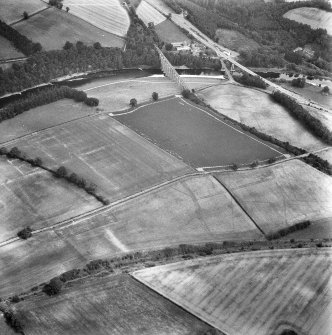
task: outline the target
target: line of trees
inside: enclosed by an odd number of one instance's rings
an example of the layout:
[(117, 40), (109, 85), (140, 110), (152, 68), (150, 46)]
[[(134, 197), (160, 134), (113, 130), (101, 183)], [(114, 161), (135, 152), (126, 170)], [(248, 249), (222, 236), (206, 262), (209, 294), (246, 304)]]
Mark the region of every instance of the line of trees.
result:
[(9, 150), (4, 147), (0, 147), (0, 155), (6, 156), (10, 159), (18, 159), (28, 163), (34, 167), (38, 167), (49, 172), (54, 176), (58, 178), (62, 178), (71, 183), (84, 190), (89, 194), (93, 196), (100, 202), (104, 205), (108, 205), (110, 203), (108, 199), (97, 193), (97, 186), (89, 181), (73, 172), (69, 172), (64, 166), (60, 166), (57, 170), (53, 170), (45, 166), (42, 161), (40, 157), (34, 158), (29, 157), (21, 151), (16, 147), (14, 147)]
[(82, 102), (91, 107), (98, 106), (99, 100), (95, 98), (89, 98), (85, 92), (66, 86), (52, 86), (47, 88), (42, 88), (35, 92), (30, 94), (24, 98), (16, 101), (9, 104), (4, 108), (0, 110), (0, 122), (14, 117), (20, 114), (33, 108), (54, 102), (65, 98), (72, 99), (77, 102)]
[(276, 90), (271, 94), (273, 100), (285, 107), (293, 116), (301, 121), (312, 133), (321, 138), (328, 144), (332, 144), (332, 134), (326, 126), (318, 119), (313, 116), (295, 100), (287, 95)]
[(20, 50), (21, 52), (27, 56), (29, 56), (42, 50), (42, 47), (40, 43), (35, 43), (29, 39), (25, 36), (21, 34), (13, 28), (4, 22), (0, 20), (0, 35), (2, 36), (11, 42), (12, 42), (16, 49)]
[(254, 76), (247, 73), (245, 73), (241, 75), (243, 76), (234, 76), (234, 79), (238, 82), (246, 86), (256, 87), (259, 88), (266, 89), (268, 85), (258, 76)]
[(286, 236), (291, 233), (297, 231), (302, 230), (310, 226), (311, 224), (312, 223), (308, 220), (307, 220), (285, 228), (278, 230), (278, 231), (267, 235), (267, 239), (269, 240), (276, 239)]

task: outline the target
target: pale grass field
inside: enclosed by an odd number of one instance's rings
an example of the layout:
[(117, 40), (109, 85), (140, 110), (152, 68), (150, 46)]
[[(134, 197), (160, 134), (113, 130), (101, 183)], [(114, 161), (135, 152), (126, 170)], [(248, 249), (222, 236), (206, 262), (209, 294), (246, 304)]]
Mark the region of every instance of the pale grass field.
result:
[(299, 121), (292, 117), (286, 109), (272, 101), (268, 94), (249, 88), (232, 85), (219, 85), (199, 92), (199, 96), (201, 97), (215, 109), (219, 112), (235, 120), (243, 123), (249, 126), (253, 127), (262, 132), (283, 141), (287, 141), (293, 145), (308, 150), (316, 150), (327, 146), (325, 143), (310, 133)]
[(284, 14), (284, 17), (293, 20), (297, 21), (297, 22), (310, 25), (314, 30), (319, 28), (326, 29), (329, 35), (332, 35), (332, 13), (316, 8), (306, 7), (302, 7), (304, 8), (299, 8), (293, 9)]
[(311, 220), (313, 228), (322, 220), (328, 220), (324, 225), (324, 233), (325, 237), (332, 237), (332, 181), (331, 177), (319, 171), (299, 160), (294, 160), (269, 167), (234, 173), (222, 173), (217, 176), (223, 182), (265, 233), (270, 233), (305, 220)]
[(294, 250), (261, 251), (219, 256), (171, 264), (138, 271), (133, 274), (135, 278), (182, 307), (229, 335), (254, 335), (281, 334), (281, 328), (296, 330), (297, 334), (319, 335), (330, 335), (332, 327), (331, 261), (332, 253), (327, 249), (292, 249)]
[(1, 45), (0, 52), (0, 60), (4, 59), (8, 59), (21, 57), (25, 57), (24, 54), (17, 50), (11, 42), (5, 38), (1, 36), (0, 37), (0, 47)]

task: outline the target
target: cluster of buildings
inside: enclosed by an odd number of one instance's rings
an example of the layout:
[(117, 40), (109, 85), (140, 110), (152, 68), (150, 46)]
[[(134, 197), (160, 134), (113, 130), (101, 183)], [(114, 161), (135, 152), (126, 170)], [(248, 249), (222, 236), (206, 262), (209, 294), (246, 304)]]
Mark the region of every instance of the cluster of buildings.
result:
[(211, 57), (212, 56), (207, 54), (208, 49), (203, 45), (196, 42), (196, 43), (184, 41), (182, 42), (177, 42), (171, 43), (173, 47), (173, 51), (181, 53), (189, 53), (195, 56), (203, 56), (201, 57), (207, 56)]

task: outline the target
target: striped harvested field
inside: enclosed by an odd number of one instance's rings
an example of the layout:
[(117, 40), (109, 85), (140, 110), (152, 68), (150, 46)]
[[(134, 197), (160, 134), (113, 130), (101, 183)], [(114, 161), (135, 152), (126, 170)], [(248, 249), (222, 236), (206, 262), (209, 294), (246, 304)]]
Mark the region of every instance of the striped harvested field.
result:
[(122, 1), (118, 0), (96, 0), (92, 1), (70, 0), (63, 0), (64, 7), (70, 7), (70, 13), (77, 16), (85, 21), (89, 22), (96, 27), (110, 33), (121, 36), (125, 36), (129, 27), (130, 23), (130, 19), (128, 14), (126, 10), (122, 5)]
[(22, 320), (25, 325), (24, 329), (25, 335), (71, 335), (75, 334), (86, 335), (122, 335), (126, 334), (137, 335), (189, 335), (212, 334), (213, 328), (177, 306), (127, 275), (115, 275), (103, 278), (93, 279), (84, 284), (76, 283), (73, 287), (66, 289), (57, 297), (48, 297), (43, 294), (30, 298), (16, 305), (22, 313)]
[(332, 309), (331, 270), (332, 252), (327, 249), (286, 249), (275, 251), (262, 251), (219, 256), (171, 264), (138, 271), (133, 274), (135, 278), (195, 315), (229, 335), (254, 335), (281, 334), (284, 329), (294, 330), (297, 334), (318, 335), (330, 335), (332, 327)]
[(330, 176), (324, 174), (299, 160), (293, 160), (272, 166), (253, 170), (233, 173), (221, 173), (217, 177), (230, 191), (265, 233), (268, 234), (291, 225), (307, 220), (312, 220), (312, 226), (315, 226), (315, 221), (327, 220), (330, 224), (324, 224), (324, 231), (325, 237), (332, 236), (332, 180)]
[(151, 22), (153, 22), (155, 26), (161, 23), (166, 20), (166, 17), (163, 15), (157, 10), (152, 6), (150, 4), (143, 0), (140, 4), (137, 9), (137, 14), (142, 21), (147, 25)]
[(100, 42), (103, 47), (123, 47), (124, 43), (124, 39), (101, 29), (75, 16), (52, 7), (28, 19), (13, 25), (15, 29), (35, 42), (39, 42), (45, 50), (51, 50), (62, 49), (66, 41), (74, 43), (81, 41), (88, 45), (92, 45), (96, 42)]
[(317, 8), (309, 7), (302, 7), (300, 8), (296, 8), (289, 11), (284, 15), (285, 18), (296, 21), (300, 23), (310, 25), (314, 29), (319, 29), (317, 28), (326, 29), (329, 35), (332, 35), (332, 13)]

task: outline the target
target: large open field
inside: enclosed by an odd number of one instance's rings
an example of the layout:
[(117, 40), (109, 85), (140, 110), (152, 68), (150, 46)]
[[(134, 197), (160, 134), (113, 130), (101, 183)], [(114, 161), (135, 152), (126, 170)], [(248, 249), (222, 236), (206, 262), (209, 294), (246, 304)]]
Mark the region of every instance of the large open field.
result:
[(298, 249), (294, 250), (269, 251), (244, 253), (214, 257), (209, 260), (205, 259), (176, 263), (135, 272), (134, 277), (192, 313), (229, 335), (254, 335), (281, 334), (283, 329), (294, 330), (296, 334), (321, 335), (330, 335), (332, 327), (332, 297), (330, 288), (331, 278), (331, 260), (332, 254), (330, 250)]
[(9, 161), (0, 156), (0, 224), (0, 242), (15, 236), (18, 231), (29, 225), (34, 229), (38, 229), (72, 217), (100, 206), (98, 202), (84, 191), (62, 180), (54, 178), (51, 174), (38, 168), (32, 168), (29, 164), (15, 160)]
[(4, 0), (0, 0), (0, 9), (1, 7), (0, 15), (0, 19), (9, 24), (18, 20), (21, 19), (24, 11), (31, 15), (33, 13), (42, 9), (47, 8), (47, 4), (40, 0), (26, 0), (22, 1)]
[(173, 22), (169, 20), (166, 20), (161, 23), (155, 26), (155, 29), (160, 39), (166, 43), (185, 42), (190, 42), (190, 40), (187, 35), (184, 34)]
[(306, 7), (302, 7), (304, 8), (299, 8), (293, 9), (284, 14), (284, 17), (304, 24), (310, 25), (314, 29), (323, 28), (321, 29), (326, 29), (329, 35), (332, 35), (332, 13), (316, 8)]
[(63, 123), (95, 113), (95, 109), (89, 107), (82, 103), (76, 103), (72, 100), (68, 99), (64, 99), (53, 103), (32, 109), (19, 115), (14, 118), (0, 122), (0, 143), (15, 139), (22, 136), (50, 127)]
[(90, 260), (109, 257), (122, 252), (154, 248), (159, 248), (186, 243), (197, 243), (228, 240), (262, 240), (263, 236), (252, 222), (220, 184), (212, 176), (198, 176), (185, 178), (112, 207), (101, 213), (63, 227), (59, 227), (54, 231), (45, 232), (34, 236), (26, 242), (15, 242), (0, 248), (0, 284), (0, 296), (11, 294), (30, 288), (37, 283), (44, 282), (57, 275), (72, 268), (82, 266)]
[(24, 54), (23, 54), (14, 47), (10, 41), (5, 38), (1, 36), (0, 37), (0, 46), (1, 44), (0, 53), (0, 60), (7, 59), (22, 57), (24, 57)]
[(153, 335), (157, 334), (164, 335), (197, 335), (206, 334), (214, 328), (204, 323), (192, 315), (156, 293), (127, 275), (118, 275), (99, 279), (95, 279), (83, 284), (76, 284), (71, 288), (63, 291), (60, 296), (51, 298), (44, 295), (39, 295), (17, 305), (18, 309), (22, 310), (23, 321), (26, 325), (24, 330), (26, 335), (60, 334), (65, 335), (79, 334), (84, 335), (111, 335), (134, 334)]
[(141, 107), (132, 112), (125, 113), (115, 118), (120, 121), (168, 151), (172, 153), (186, 162), (196, 167), (201, 167), (227, 165), (234, 163), (247, 163), (257, 159), (262, 160), (281, 155), (277, 150), (241, 131), (232, 127), (218, 119), (209, 112), (196, 107), (192, 105), (180, 98), (173, 98), (167, 100)]
[(123, 2), (119, 0), (96, 0), (92, 1), (70, 0), (64, 0), (63, 2), (64, 6), (70, 8), (70, 13), (90, 23), (94, 26), (103, 30), (110, 33), (121, 36), (125, 36), (129, 27), (130, 23), (130, 19), (126, 9), (122, 5)]
[(123, 47), (124, 43), (124, 40), (97, 27), (71, 14), (64, 11), (60, 11), (54, 8), (50, 8), (26, 20), (19, 22), (13, 26), (15, 29), (35, 42), (39, 42), (43, 46), (44, 50), (62, 49), (67, 40), (74, 43), (81, 41), (89, 45), (91, 45), (96, 42), (100, 42), (105, 47)]
[[(332, 237), (332, 180), (330, 176), (326, 175), (298, 160), (294, 160), (268, 167), (250, 171), (231, 173), (222, 173), (217, 176), (226, 186), (265, 233), (269, 233), (305, 220), (311, 220), (315, 233), (312, 237)], [(314, 228), (321, 227), (320, 231)]]
[(268, 94), (252, 89), (235, 85), (220, 85), (209, 88), (200, 92), (199, 96), (203, 98), (214, 108), (223, 114), (235, 120), (256, 128), (258, 130), (284, 141), (287, 141), (296, 146), (309, 150), (319, 149), (327, 145), (314, 136), (281, 106), (272, 101)]
[(9, 145), (9, 147), (17, 146), (24, 152), (33, 156), (41, 157), (46, 165), (53, 168), (63, 165), (78, 174), (97, 185), (99, 190), (111, 201), (130, 195), (151, 186), (186, 173), (191, 170), (188, 166), (158, 148), (115, 120), (106, 115), (85, 118), (70, 122), (21, 139)]
[(148, 3), (147, 2), (143, 0), (138, 7), (136, 11), (136, 12), (139, 17), (146, 25), (147, 27), (150, 22), (153, 22), (155, 26), (166, 20), (166, 17), (163, 15)]

